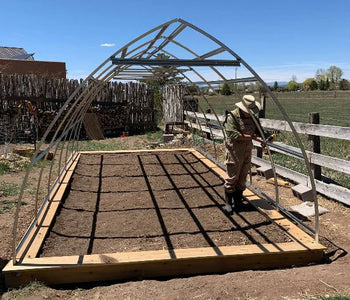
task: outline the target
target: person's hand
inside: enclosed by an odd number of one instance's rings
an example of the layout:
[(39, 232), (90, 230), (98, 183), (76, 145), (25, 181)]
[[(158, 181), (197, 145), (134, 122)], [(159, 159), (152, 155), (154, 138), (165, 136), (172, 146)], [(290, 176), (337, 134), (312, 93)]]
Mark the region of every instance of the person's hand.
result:
[(259, 142), (263, 142), (263, 139), (262, 138), (255, 135), (252, 135), (252, 139), (253, 139)]

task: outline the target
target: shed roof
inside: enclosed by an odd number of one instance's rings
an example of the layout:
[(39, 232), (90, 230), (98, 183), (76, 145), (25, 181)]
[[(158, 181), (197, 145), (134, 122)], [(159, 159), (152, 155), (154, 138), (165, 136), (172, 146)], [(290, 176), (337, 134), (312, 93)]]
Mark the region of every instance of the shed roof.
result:
[(33, 56), (34, 54), (35, 53), (29, 54), (22, 48), (12, 47), (6, 47), (0, 46), (0, 59), (15, 59), (30, 60), (34, 60)]

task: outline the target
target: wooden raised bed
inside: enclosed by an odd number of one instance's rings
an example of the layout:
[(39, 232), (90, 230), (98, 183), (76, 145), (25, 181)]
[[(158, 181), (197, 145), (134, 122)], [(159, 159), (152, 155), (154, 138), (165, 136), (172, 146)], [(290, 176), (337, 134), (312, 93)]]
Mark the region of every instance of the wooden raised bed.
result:
[(37, 224), (30, 228), (17, 254), (18, 262), (14, 265), (11, 260), (3, 271), (7, 286), (14, 287), (36, 280), (52, 284), (174, 276), (189, 274), (215, 273), (253, 269), (275, 268), (321, 262), (325, 248), (266, 202), (247, 189), (244, 194), (246, 201), (244, 209), (229, 217), (225, 216), (222, 184), (225, 173), (222, 169), (194, 149), (169, 149), (165, 150), (84, 152), (78, 154), (69, 166), (62, 182), (53, 192)]

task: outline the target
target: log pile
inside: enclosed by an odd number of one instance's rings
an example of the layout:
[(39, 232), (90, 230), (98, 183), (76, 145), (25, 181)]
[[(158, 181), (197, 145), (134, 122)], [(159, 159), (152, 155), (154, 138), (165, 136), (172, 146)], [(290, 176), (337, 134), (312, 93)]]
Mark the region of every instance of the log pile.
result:
[(110, 130), (122, 128), (126, 127), (129, 123), (129, 111), (128, 106), (125, 102), (124, 106), (123, 104), (119, 105), (115, 105), (114, 107), (106, 107), (108, 108), (102, 107), (95, 111), (101, 123), (101, 127), (105, 130)]

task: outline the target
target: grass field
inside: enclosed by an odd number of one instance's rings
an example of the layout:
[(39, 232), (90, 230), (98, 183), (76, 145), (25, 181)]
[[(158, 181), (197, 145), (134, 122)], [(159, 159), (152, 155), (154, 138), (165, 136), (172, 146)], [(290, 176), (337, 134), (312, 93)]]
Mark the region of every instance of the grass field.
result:
[[(310, 112), (318, 112), (320, 115), (320, 123), (326, 125), (332, 125), (350, 127), (350, 119), (349, 115), (350, 109), (350, 91), (324, 92), (317, 91), (315, 92), (310, 92), (276, 93), (277, 97), (286, 111), (291, 120), (297, 122), (308, 122)], [(283, 119), (278, 109), (271, 98), (267, 98), (266, 118), (273, 119)]]
[[(286, 111), (291, 120), (297, 122), (307, 122), (309, 117), (309, 113), (314, 112), (320, 113), (320, 123), (326, 125), (333, 125), (350, 127), (350, 119), (349, 115), (350, 109), (350, 91), (327, 91), (323, 92), (319, 91), (312, 91), (308, 92), (280, 92), (275, 94)], [(199, 103), (203, 110), (210, 108), (214, 109), (219, 114), (224, 114), (224, 110), (231, 110), (235, 108), (234, 102), (235, 103), (241, 100), (243, 94), (234, 94), (236, 95), (224, 96), (220, 95), (216, 96), (206, 96), (207, 99), (210, 105), (201, 97), (199, 99)], [(266, 118), (271, 119), (284, 119), (272, 99), (268, 96), (266, 106)], [(254, 95), (259, 100), (259, 95), (258, 93)]]

